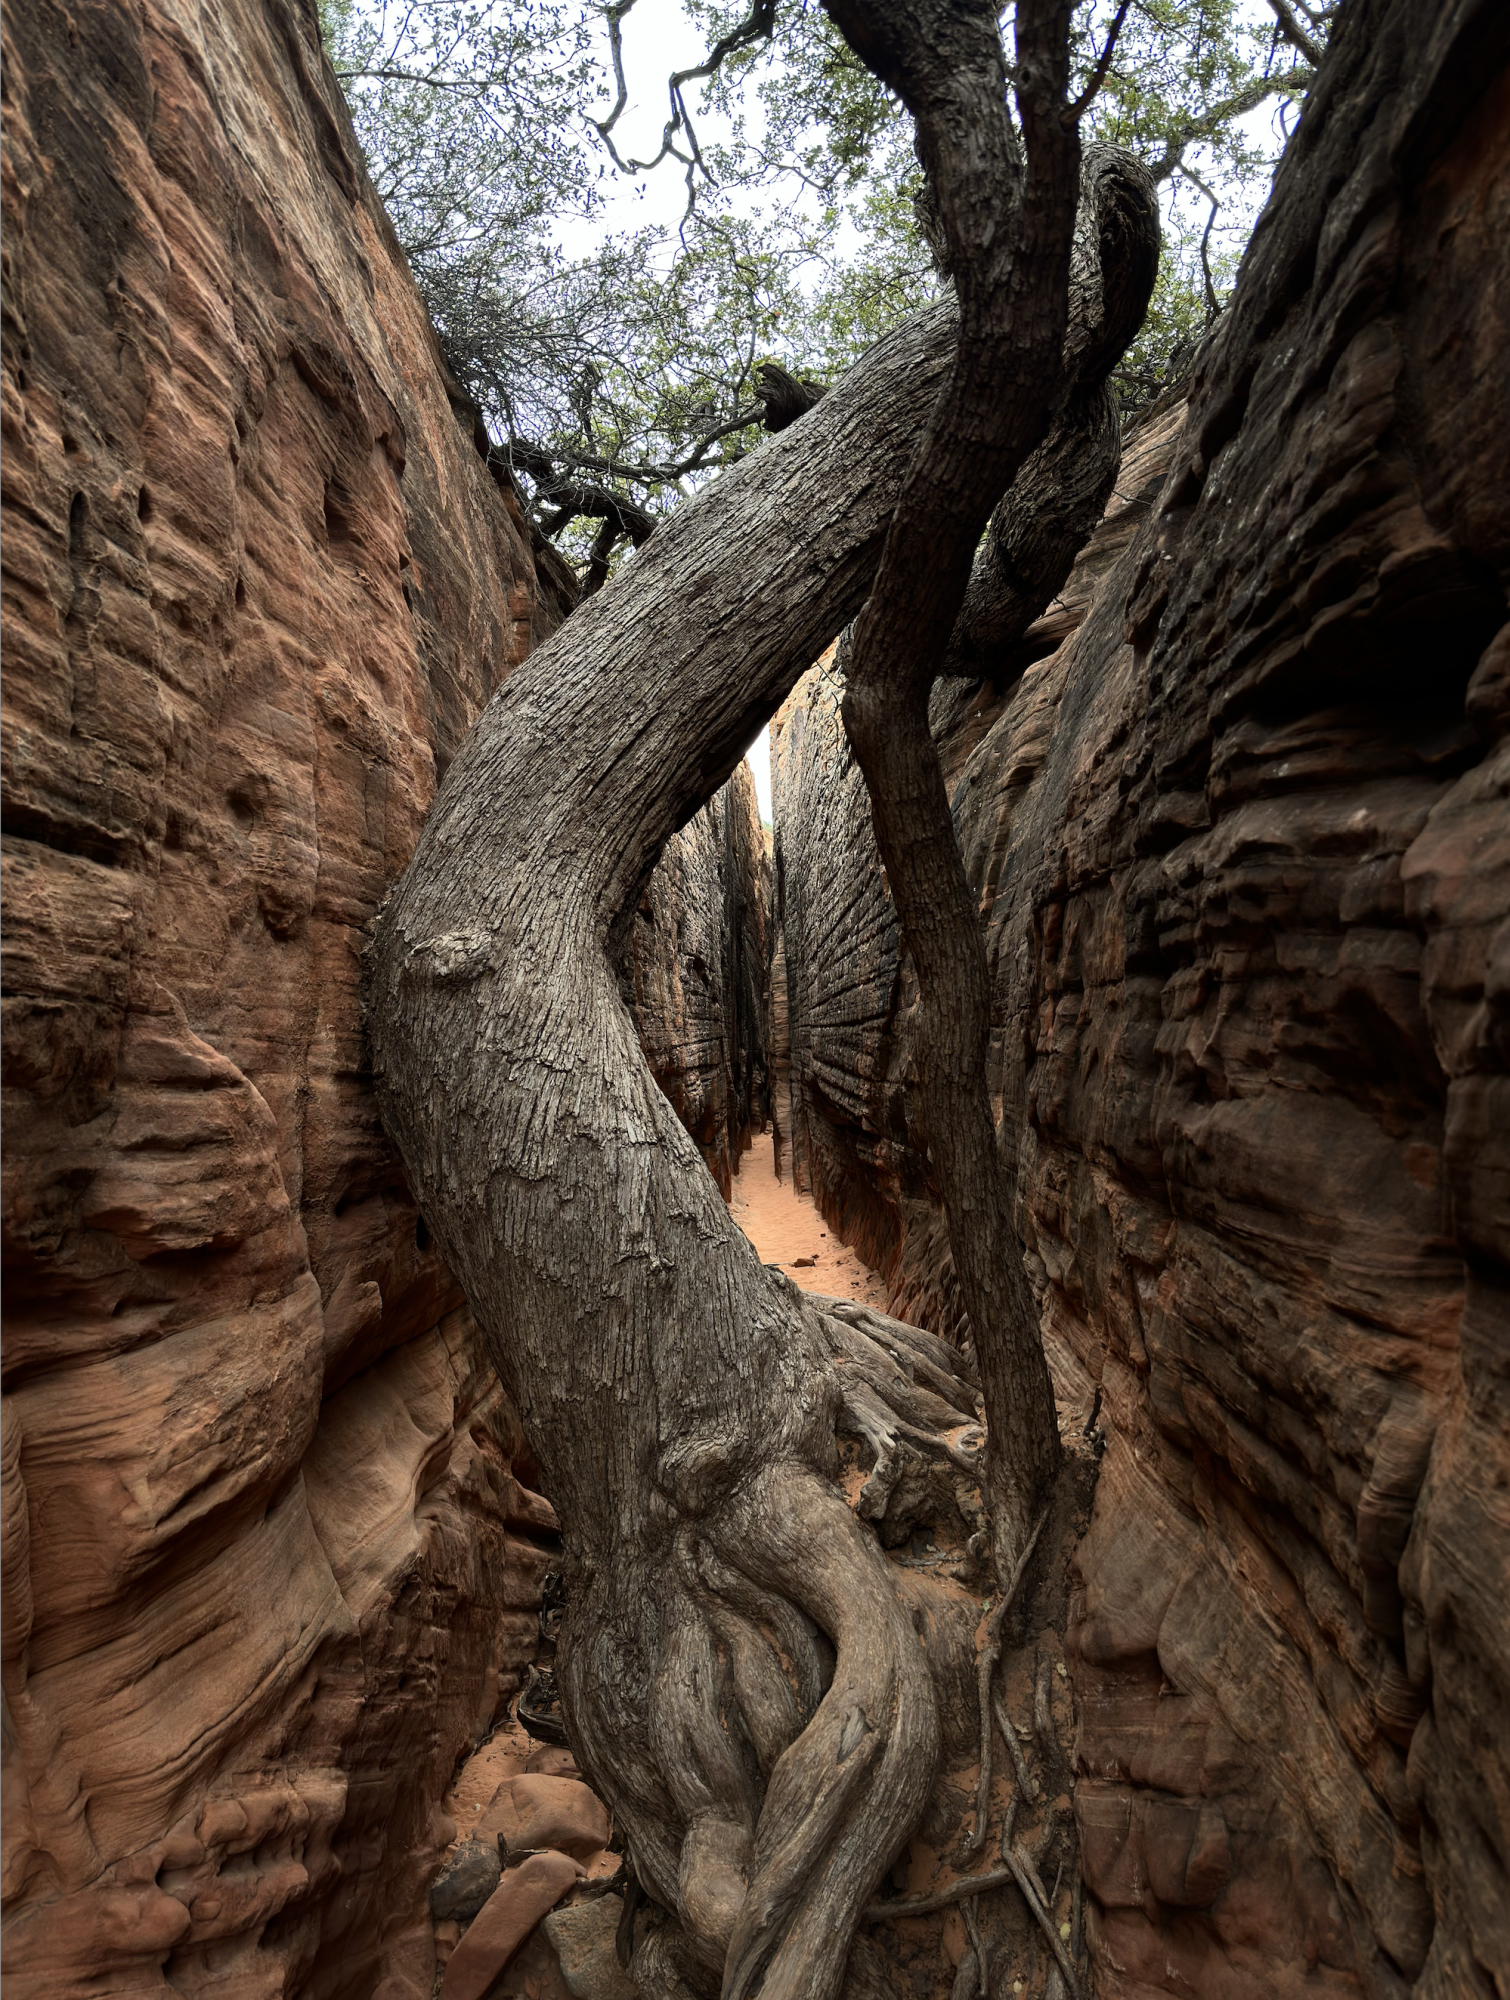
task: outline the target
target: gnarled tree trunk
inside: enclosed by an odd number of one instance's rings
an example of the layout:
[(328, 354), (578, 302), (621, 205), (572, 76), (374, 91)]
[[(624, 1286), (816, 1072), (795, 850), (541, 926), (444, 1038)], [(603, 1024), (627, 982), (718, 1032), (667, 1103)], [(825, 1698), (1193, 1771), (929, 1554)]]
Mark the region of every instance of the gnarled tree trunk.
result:
[[(562, 1648), (564, 1705), (585, 1764), (628, 1833), (644, 1884), (680, 1917), (704, 1986), (731, 1960), (731, 1991), (811, 1996), (839, 1990), (855, 1916), (926, 1798), (938, 1749), (929, 1667), (886, 1560), (832, 1483), (837, 1378), (818, 1322), (765, 1272), (646, 1067), (612, 967), (614, 940), (667, 838), (725, 778), (760, 722), (864, 600), (900, 477), (952, 351), (955, 316), (943, 307), (905, 326), (803, 420), (707, 488), (501, 689), (455, 760), (410, 869), (385, 910), (371, 956), (370, 1016), (383, 1110), (430, 1224), (483, 1324), (563, 1522), (571, 1604)], [(744, 1727), (726, 1733), (720, 1714), (732, 1704)]]
[[(865, 1333), (804, 1302), (761, 1266), (646, 1067), (612, 967), (625, 926), (666, 839), (724, 779), (757, 727), (866, 598), (900, 485), (956, 348), (955, 312), (944, 306), (902, 327), (806, 415), (679, 512), (496, 696), (453, 764), (411, 866), (382, 915), (371, 954), (370, 1021), (383, 1111), (430, 1223), (488, 1336), (564, 1526), (570, 1606), (561, 1649), (561, 1693), (578, 1754), (630, 1840), (638, 1876), (676, 1921), (642, 1939), (634, 1965), (646, 1988), (818, 2000), (842, 1988), (857, 1914), (924, 1809), (938, 1757), (939, 1723), (921, 1605), (834, 1482), (840, 1413), (876, 1456), (874, 1508), (884, 1508), (894, 1423), (959, 1463), (968, 1392), (929, 1402)], [(928, 1362), (948, 1387), (946, 1349)]]

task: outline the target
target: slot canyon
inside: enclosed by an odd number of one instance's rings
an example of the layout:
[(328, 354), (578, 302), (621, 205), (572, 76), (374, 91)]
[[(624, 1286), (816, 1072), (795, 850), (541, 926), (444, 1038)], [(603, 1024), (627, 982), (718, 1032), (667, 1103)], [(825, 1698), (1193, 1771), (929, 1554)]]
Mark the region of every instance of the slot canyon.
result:
[[(364, 162), (306, 0), (25, 0), (4, 13), (4, 810), (3, 1971), (12, 1999), (691, 2000), (695, 1996), (1510, 2000), (1510, 16), (1496, 0), (1347, 0), (1219, 326), (1186, 376), (1128, 429), (1110, 496), (1052, 601), (975, 676), (938, 678), (927, 713), (987, 954), (995, 1144), (1052, 1384), (1066, 1464), (1014, 1599), (990, 1573), (982, 1511), (980, 1380), (946, 1218), (914, 972), (844, 717), (844, 651), (943, 350), (895, 344), (877, 438), (856, 371), (673, 518), (592, 598), (534, 526), (442, 350)], [(595, 679), (588, 644), (732, 495), (803, 462), (812, 439), (811, 507), (774, 582), (737, 548), (696, 555), (695, 644), (756, 663), (699, 692), (647, 608), (634, 680)], [(558, 721), (624, 706), (584, 784), (613, 829), (661, 727), (689, 746), (589, 898), (565, 867), (538, 920), (513, 893), (577, 748)], [(704, 1294), (756, 1325), (738, 1393), (781, 1407), (782, 1452), (748, 1472), (717, 1423), (724, 1322), (696, 1316)], [(514, 1041), (446, 1039), (490, 979), (520, 1007)], [(517, 756), (518, 817), (460, 816), (482, 763)], [(927, 1755), (878, 1726), (876, 1686), (933, 1717)], [(565, 1472), (621, 1410), (600, 1492)], [(771, 827), (741, 750), (769, 716)], [(580, 951), (602, 975), (589, 1007), (550, 969)], [(580, 1230), (522, 1249), (533, 1218), (575, 1205)], [(812, 1608), (833, 1574), (862, 1593), (829, 1628)], [(648, 1666), (633, 1608), (665, 1597), (668, 1609)], [(580, 1149), (630, 1162), (595, 1189)], [(428, 1066), (402, 1096), (403, 1032)], [(637, 1259), (657, 1287), (618, 1313)], [(840, 505), (875, 514), (839, 548)], [(476, 1230), (446, 1206), (469, 1174)], [(816, 1742), (832, 1767), (798, 1808)]]

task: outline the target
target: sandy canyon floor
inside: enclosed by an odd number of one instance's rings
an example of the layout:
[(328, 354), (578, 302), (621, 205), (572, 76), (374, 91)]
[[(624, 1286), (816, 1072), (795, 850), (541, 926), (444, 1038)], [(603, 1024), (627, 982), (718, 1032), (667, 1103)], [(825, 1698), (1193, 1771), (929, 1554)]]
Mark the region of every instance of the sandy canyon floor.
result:
[(811, 1198), (794, 1190), (789, 1173), (777, 1179), (771, 1135), (767, 1132), (757, 1136), (751, 1149), (741, 1157), (729, 1204), (732, 1214), (764, 1262), (780, 1266), (804, 1291), (850, 1299), (885, 1311), (887, 1301), (885, 1284), (855, 1253), (831, 1234)]

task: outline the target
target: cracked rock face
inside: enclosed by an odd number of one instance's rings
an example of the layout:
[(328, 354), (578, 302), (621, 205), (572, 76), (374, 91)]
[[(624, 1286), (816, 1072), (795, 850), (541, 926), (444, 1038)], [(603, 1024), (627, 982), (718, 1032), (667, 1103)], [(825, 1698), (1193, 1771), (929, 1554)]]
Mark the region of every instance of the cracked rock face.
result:
[[(439, 1805), (457, 1758), (488, 1727), (531, 1654), (554, 1530), (505, 1398), (377, 1124), (358, 1012), (363, 927), (407, 859), (444, 767), (491, 690), (568, 608), (564, 580), (475, 450), (471, 411), (454, 404), (418, 297), (365, 182), (312, 18), (299, 4), (67, 9), (42, 2), (5, 16), (4, 628), (5, 794), (4, 1967), (13, 1994), (267, 1992), (428, 1997), (435, 1963), (426, 1891), (453, 1830)], [(689, 873), (688, 900), (717, 894), (718, 869)], [(464, 978), (471, 942), (444, 941)]]
[[(1224, 324), (1177, 411), (1133, 440), (1116, 499), (1014, 688), (952, 688), (933, 711), (969, 876), (978, 889), (996, 1000), (990, 1082), (1066, 1419), (1084, 1423), (1097, 1387), (1107, 1442), (1068, 1649), (1080, 1715), (1077, 1805), (1103, 1993), (1501, 1993), (1510, 1967), (1510, 1594), (1510, 1315), (1510, 1029), (1504, 961), (1510, 914), (1510, 715), (1505, 664), (1510, 173), (1503, 17), (1494, 10), (1363, 0), (1345, 12)], [(914, 991), (823, 672), (794, 696), (776, 735), (776, 858), (794, 1158), (830, 1220), (889, 1272), (893, 1307), (963, 1333), (908, 1046)]]

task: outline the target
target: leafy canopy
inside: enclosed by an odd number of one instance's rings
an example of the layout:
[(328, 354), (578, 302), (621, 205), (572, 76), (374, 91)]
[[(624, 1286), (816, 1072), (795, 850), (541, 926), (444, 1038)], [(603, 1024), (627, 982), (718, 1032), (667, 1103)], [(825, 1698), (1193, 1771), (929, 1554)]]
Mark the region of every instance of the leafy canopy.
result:
[[(773, 359), (798, 376), (830, 381), (904, 314), (935, 298), (939, 286), (913, 209), (922, 185), (907, 115), (853, 55), (816, 0), (757, 0), (747, 15), (711, 0), (683, 0), (715, 58), (707, 73), (669, 77), (660, 157), (635, 162), (619, 143), (627, 89), (615, 59), (638, 31), (657, 32), (632, 0), (320, 1), (322, 31), (381, 197), (416, 273), (455, 375), (477, 402), (537, 521), (596, 585), (624, 540), (636, 541), (695, 483), (748, 450), (758, 435), (757, 367)], [(1292, 0), (1130, 0), (1110, 65), (1082, 129), (1136, 151), (1167, 189), (1165, 261), (1148, 319), (1116, 381), (1129, 415), (1162, 392), (1221, 307), (1280, 145), (1312, 76), (1330, 16)], [(616, 225), (608, 211), (625, 180), (668, 171), (685, 177), (687, 209), (678, 228)], [(1115, 12), (1108, 0), (1080, 0), (1075, 47), (1081, 85), (1094, 69)]]

